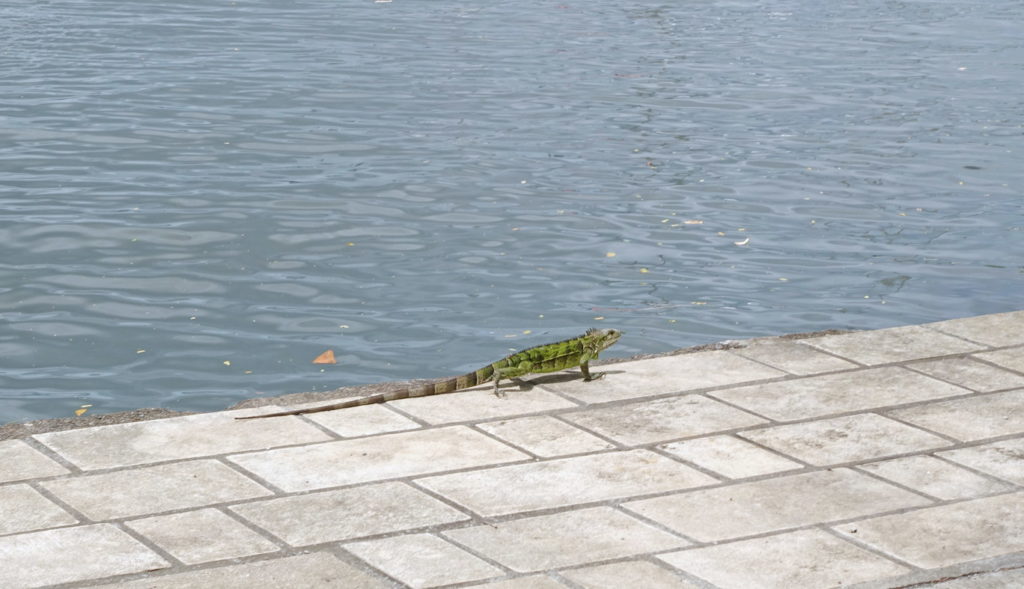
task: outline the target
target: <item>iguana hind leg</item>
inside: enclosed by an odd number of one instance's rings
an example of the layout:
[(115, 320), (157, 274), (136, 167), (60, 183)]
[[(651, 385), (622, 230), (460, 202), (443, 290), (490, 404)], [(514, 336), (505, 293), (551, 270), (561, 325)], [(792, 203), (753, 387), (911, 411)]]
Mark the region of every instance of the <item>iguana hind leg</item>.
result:
[(496, 383), (494, 390), (494, 394), (497, 398), (501, 399), (505, 399), (507, 398), (507, 394), (503, 391), (499, 390)]
[(494, 374), (494, 395), (500, 398), (505, 398), (506, 394), (499, 390), (499, 382), (503, 379), (516, 379), (521, 376), (528, 374), (532, 371), (533, 365), (530, 361), (523, 361), (517, 365), (503, 368), (495, 369)]
[(499, 385), (500, 381), (504, 378), (512, 378), (506, 375), (506, 369), (496, 369), (494, 373), (494, 395), (499, 398), (506, 398), (506, 394), (499, 389)]

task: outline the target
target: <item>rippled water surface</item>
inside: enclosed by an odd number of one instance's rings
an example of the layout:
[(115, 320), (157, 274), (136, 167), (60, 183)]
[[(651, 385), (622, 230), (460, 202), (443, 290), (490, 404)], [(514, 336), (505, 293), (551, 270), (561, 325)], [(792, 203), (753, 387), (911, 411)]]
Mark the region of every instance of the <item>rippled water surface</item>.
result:
[[(521, 347), (572, 336), (595, 324), (626, 330), (613, 355), (663, 351), (710, 341), (831, 328), (874, 328), (1024, 308), (1022, 161), (1024, 154), (1024, 4), (1017, 0), (695, 1), (528, 0), (501, 2), (307, 0), (120, 2), (97, 0), (13, 0), (0, 6), (0, 421), (68, 415), (87, 404), (94, 413), (152, 406), (209, 411), (251, 396), (465, 372)], [(326, 348), (336, 351), (336, 365), (311, 363)]]

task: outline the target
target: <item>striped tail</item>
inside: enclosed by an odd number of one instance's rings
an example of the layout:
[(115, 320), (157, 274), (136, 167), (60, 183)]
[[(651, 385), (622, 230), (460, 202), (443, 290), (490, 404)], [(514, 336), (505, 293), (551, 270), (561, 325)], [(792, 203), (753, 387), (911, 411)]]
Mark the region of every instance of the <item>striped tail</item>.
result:
[(241, 417), (235, 419), (247, 419), (286, 416), (322, 412), (388, 402), (409, 398), (445, 394), (473, 387), (490, 381), (494, 374), (497, 363), (488, 365), (472, 372), (447, 380), (410, 387), (404, 389), (343, 401), (323, 406)]

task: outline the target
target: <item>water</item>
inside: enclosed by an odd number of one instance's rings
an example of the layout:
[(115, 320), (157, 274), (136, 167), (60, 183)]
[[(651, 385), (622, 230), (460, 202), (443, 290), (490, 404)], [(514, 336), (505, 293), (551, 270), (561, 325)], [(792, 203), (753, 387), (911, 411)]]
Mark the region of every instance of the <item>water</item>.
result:
[[(832, 328), (872, 328), (1023, 308), (1024, 202), (1020, 193), (1024, 111), (1024, 4), (1014, 0), (698, 2), (528, 0), (512, 3), (317, 0), (130, 3), (98, 0), (13, 0), (0, 8), (0, 421), (70, 415), (84, 404), (94, 413), (150, 406), (210, 411), (252, 396), (463, 372), (522, 347), (575, 335), (591, 326), (614, 326), (627, 332), (612, 355), (662, 351), (711, 341)], [(326, 348), (336, 351), (336, 365), (311, 363)]]

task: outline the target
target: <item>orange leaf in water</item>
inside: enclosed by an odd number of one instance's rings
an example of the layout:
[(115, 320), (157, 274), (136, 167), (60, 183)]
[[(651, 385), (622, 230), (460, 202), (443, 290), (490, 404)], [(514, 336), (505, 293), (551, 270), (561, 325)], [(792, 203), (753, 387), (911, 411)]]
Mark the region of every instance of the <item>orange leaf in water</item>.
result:
[(333, 350), (329, 349), (321, 354), (313, 360), (313, 364), (335, 364), (336, 362)]

